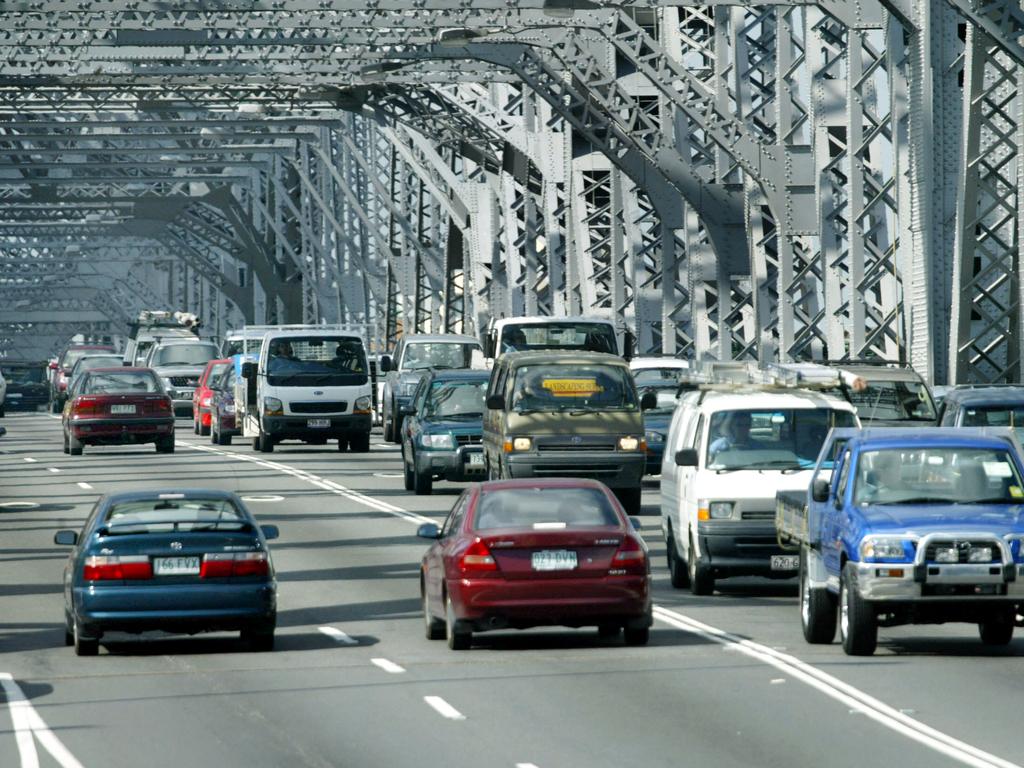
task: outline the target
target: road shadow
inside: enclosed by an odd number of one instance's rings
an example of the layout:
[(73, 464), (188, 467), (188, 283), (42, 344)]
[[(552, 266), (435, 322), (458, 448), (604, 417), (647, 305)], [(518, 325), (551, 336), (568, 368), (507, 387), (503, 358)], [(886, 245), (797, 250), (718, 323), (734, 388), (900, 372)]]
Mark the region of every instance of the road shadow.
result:
[[(612, 638), (601, 638), (595, 628), (583, 628), (576, 630), (557, 631), (536, 628), (532, 629), (481, 633), (473, 634), (473, 649), (509, 652), (548, 650), (575, 650), (600, 649), (625, 646), (622, 633)], [(642, 647), (693, 647), (713, 644), (715, 642), (694, 633), (682, 633), (675, 629), (652, 627), (648, 644)]]
[[(997, 658), (1024, 657), (1024, 638), (1020, 638), (1004, 646), (989, 646), (982, 643), (979, 638), (941, 638), (922, 636), (918, 637), (896, 639), (888, 638), (880, 639), (879, 650), (900, 657), (916, 656), (921, 657)], [(879, 632), (884, 633), (886, 628), (881, 628)]]
[[(149, 633), (138, 636), (119, 633), (112, 633), (99, 641), (109, 656), (142, 657), (172, 655), (219, 655), (232, 653), (266, 653), (252, 651), (250, 647), (242, 641), (237, 633), (227, 634), (184, 636), (159, 633)], [(379, 638), (370, 635), (352, 636), (356, 644), (342, 645), (319, 631), (296, 633), (276, 633), (274, 652), (318, 651), (372, 646), (380, 643)]]
[(296, 627), (321, 626), (327, 624), (343, 624), (347, 622), (368, 621), (386, 619), (422, 619), (420, 598), (409, 598), (374, 602), (343, 604), (328, 606), (313, 606), (306, 608), (279, 611), (277, 617), (277, 627)]
[(282, 582), (370, 580), (399, 579), (408, 580), (410, 584), (414, 584), (420, 570), (417, 564), (411, 563), (403, 563), (390, 565), (355, 566), (299, 571), (277, 572), (277, 581)]

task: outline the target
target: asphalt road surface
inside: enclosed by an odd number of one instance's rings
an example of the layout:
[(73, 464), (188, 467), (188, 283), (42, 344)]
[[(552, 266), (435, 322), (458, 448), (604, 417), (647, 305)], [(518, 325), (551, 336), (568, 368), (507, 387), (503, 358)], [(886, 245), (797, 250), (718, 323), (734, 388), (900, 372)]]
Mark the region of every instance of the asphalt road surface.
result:
[[(872, 658), (848, 659), (839, 646), (807, 646), (800, 633), (795, 582), (748, 579), (721, 581), (715, 596), (698, 598), (669, 586), (659, 531), (657, 484), (645, 492), (644, 533), (653, 553), (657, 620), (646, 648), (598, 638), (596, 629), (512, 631), (479, 635), (472, 650), (460, 653), (424, 638), (418, 591), (418, 562), (427, 545), (414, 534), (422, 519), (441, 521), (461, 487), (439, 482), (432, 497), (418, 497), (403, 490), (398, 451), (375, 436), (369, 455), (338, 454), (334, 448), (287, 444), (264, 456), (237, 439), (231, 448), (215, 448), (180, 421), (177, 453), (158, 456), (151, 446), (88, 448), (81, 458), (62, 454), (59, 419), (41, 413), (8, 415), (0, 445), (0, 764), (1, 768), (123, 766), (198, 768), (206, 766), (484, 767), (659, 766), (1006, 766), (1024, 762), (1019, 734), (1024, 635), (1005, 649), (984, 648), (973, 625), (881, 629), (879, 650)], [(61, 573), (67, 552), (51, 543), (55, 529), (79, 527), (99, 494), (136, 488), (212, 487), (239, 492), (260, 521), (279, 525), (282, 537), (271, 544), (279, 580), (277, 649), (271, 653), (250, 653), (233, 634), (191, 637), (109, 635), (96, 658), (78, 658), (63, 643)]]

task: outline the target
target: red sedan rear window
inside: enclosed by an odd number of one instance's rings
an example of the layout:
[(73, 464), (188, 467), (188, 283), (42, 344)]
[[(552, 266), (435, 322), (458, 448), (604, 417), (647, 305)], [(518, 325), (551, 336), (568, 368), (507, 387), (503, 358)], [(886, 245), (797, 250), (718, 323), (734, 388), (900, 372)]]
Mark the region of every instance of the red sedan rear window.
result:
[(477, 508), (473, 527), (477, 530), (500, 528), (540, 528), (618, 527), (620, 522), (606, 495), (602, 491), (592, 488), (510, 488), (484, 492)]
[(148, 372), (132, 372), (98, 373), (93, 372), (86, 384), (82, 394), (140, 394), (161, 392), (160, 386), (155, 376)]

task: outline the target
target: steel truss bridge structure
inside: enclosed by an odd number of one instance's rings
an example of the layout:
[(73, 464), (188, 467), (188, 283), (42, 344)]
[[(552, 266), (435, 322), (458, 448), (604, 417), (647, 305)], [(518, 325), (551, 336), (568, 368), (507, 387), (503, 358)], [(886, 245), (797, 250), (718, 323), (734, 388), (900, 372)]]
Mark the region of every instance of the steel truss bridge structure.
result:
[(181, 0), (0, 0), (0, 356), (41, 355), (73, 332), (118, 332), (140, 309), (185, 309), (202, 315), (217, 333), (244, 322), (368, 322), (388, 342), (404, 330), (478, 332), (489, 317), (516, 314), (596, 314), (635, 332), (642, 351), (700, 359), (876, 359), (908, 362), (933, 382), (1020, 382), (1022, 345), (1020, 233), (1024, 176), (1024, 15), (1019, 0), (796, 0), (749, 5), (720, 2), (575, 0)]

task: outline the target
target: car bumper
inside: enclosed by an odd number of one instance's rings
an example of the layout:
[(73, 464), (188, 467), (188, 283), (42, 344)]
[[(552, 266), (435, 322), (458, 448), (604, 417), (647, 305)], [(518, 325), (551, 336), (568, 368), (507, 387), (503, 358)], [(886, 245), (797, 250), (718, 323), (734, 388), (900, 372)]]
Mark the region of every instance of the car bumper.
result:
[(175, 426), (173, 419), (165, 418), (114, 419), (87, 419), (70, 422), (69, 432), (77, 439), (83, 442), (147, 442), (173, 434)]
[[(263, 430), (275, 440), (292, 439), (307, 440), (312, 439), (345, 437), (370, 433), (372, 427), (370, 414), (323, 415), (311, 414), (305, 415), (263, 416)], [(323, 419), (328, 421), (329, 425), (325, 427), (309, 427), (310, 419)]]
[(651, 601), (649, 577), (636, 575), (596, 578), (508, 581), (501, 579), (463, 579), (449, 581), (449, 588), (458, 619), (478, 631), (489, 629), (522, 628), (541, 625), (590, 626), (607, 623), (621, 623), (633, 627), (643, 627), (651, 625)]
[(796, 570), (772, 570), (771, 565), (772, 555), (793, 555), (792, 551), (783, 550), (778, 544), (774, 520), (769, 521), (719, 522), (700, 522), (698, 527), (699, 549), (705, 562), (717, 577), (752, 575), (786, 578), (796, 575)]
[(138, 632), (156, 630), (192, 632), (196, 631), (235, 630), (272, 624), (276, 616), (276, 587), (272, 584), (259, 582), (236, 585), (222, 584), (142, 587), (75, 587), (74, 614), (89, 637), (108, 631)]
[(568, 477), (599, 480), (611, 488), (639, 488), (645, 469), (646, 459), (643, 453), (627, 454), (581, 453), (559, 453), (555, 455), (532, 454), (528, 455), (511, 455), (505, 459), (508, 471), (512, 478)]
[(486, 479), (486, 472), (484, 464), (469, 465), (470, 455), (482, 456), (482, 446), (464, 446), (454, 450), (433, 450), (419, 449), (415, 455), (416, 472), (425, 473), (429, 470), (433, 477), (453, 482), (472, 482)]
[(240, 432), (237, 426), (237, 421), (234, 414), (227, 415), (220, 415), (218, 418), (218, 428), (221, 433), (225, 435), (230, 434), (239, 434)]
[(856, 563), (852, 565), (856, 576), (858, 593), (866, 600), (874, 602), (957, 603), (968, 599), (972, 602), (1024, 602), (1024, 565), (949, 565), (933, 567), (938, 573), (915, 572), (915, 566), (910, 563)]

